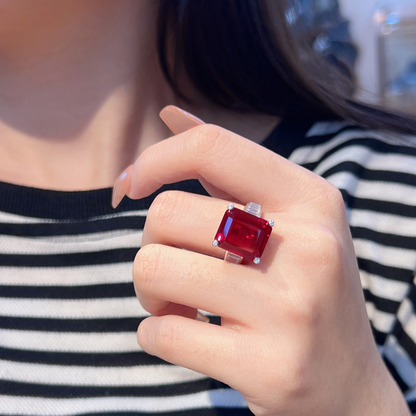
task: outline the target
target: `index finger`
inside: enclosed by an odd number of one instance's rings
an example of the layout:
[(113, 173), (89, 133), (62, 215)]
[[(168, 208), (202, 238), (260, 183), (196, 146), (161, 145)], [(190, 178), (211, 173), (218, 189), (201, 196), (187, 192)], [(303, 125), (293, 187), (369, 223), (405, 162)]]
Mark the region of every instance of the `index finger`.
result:
[(125, 193), (131, 198), (138, 199), (149, 195), (164, 185), (190, 179), (199, 179), (245, 203), (253, 201), (261, 205), (263, 209), (272, 212), (279, 206), (279, 211), (305, 201), (316, 192), (317, 184), (322, 178), (270, 151), (234, 133), (214, 125), (203, 124), (158, 143), (145, 150), (128, 172), (129, 186)]

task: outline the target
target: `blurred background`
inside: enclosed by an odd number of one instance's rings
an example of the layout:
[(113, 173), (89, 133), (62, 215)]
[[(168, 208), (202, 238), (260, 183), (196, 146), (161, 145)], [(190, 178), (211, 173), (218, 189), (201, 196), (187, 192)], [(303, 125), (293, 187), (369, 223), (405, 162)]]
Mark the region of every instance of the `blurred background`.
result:
[(416, 115), (416, 0), (295, 0), (287, 12), (287, 18), (302, 41), (308, 43), (319, 53), (323, 55), (343, 73), (351, 79), (351, 92), (361, 101), (383, 105)]

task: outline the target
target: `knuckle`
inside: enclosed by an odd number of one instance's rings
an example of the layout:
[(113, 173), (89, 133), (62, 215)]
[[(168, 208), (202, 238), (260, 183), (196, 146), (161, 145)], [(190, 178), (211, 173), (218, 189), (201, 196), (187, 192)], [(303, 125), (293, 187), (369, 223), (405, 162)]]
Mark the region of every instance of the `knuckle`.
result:
[(345, 206), (342, 194), (338, 188), (333, 185), (327, 180), (321, 177), (315, 178), (320, 182), (320, 186), (315, 189), (319, 190), (319, 200), (326, 210), (328, 208), (333, 212), (339, 212), (345, 210)]
[(327, 185), (325, 188), (325, 197), (331, 207), (335, 208), (337, 210), (344, 210), (345, 206), (341, 191), (336, 187), (328, 182), (327, 181)]
[(304, 329), (305, 330), (314, 330), (318, 325), (320, 321), (322, 313), (322, 306), (318, 297), (311, 291), (305, 290), (297, 294), (297, 298), (294, 306), (290, 310), (290, 319), (295, 325)]
[(331, 265), (338, 265), (341, 255), (341, 245), (335, 233), (329, 228), (320, 224), (315, 224), (308, 227), (305, 238), (306, 242), (302, 247), (303, 254), (302, 257), (306, 265), (309, 265), (320, 269), (323, 267), (327, 267)]
[(303, 353), (298, 353), (293, 355), (295, 359), (290, 360), (283, 385), (285, 396), (288, 401), (291, 402), (298, 400), (302, 397), (306, 395), (311, 388), (311, 378), (309, 372), (308, 358), (307, 354)]
[[(261, 368), (261, 374), (253, 373), (255, 378), (262, 391), (267, 390), (270, 385), (274, 387), (270, 392), (274, 397), (278, 394), (282, 404), (287, 403), (289, 405), (307, 394), (313, 384), (311, 374), (311, 361), (313, 358), (310, 351), (312, 348), (308, 345), (301, 344), (292, 342), (288, 342), (286, 346), (280, 350), (280, 358), (274, 366), (270, 366), (270, 360), (267, 355)], [(267, 354), (275, 358), (275, 350), (270, 346), (271, 351)], [(253, 363), (255, 369), (258, 363)]]
[(141, 248), (136, 255), (133, 265), (133, 275), (135, 288), (142, 293), (150, 293), (155, 284), (155, 278), (158, 274), (158, 269), (160, 268), (161, 258), (161, 250), (159, 245), (155, 244), (150, 244)]
[(192, 139), (187, 141), (188, 146), (190, 146), (190, 154), (199, 162), (203, 161), (204, 163), (208, 162), (213, 156), (218, 154), (227, 144), (229, 140), (229, 135), (225, 129), (215, 125), (205, 124), (192, 129)]
[(157, 234), (158, 230), (165, 229), (166, 226), (174, 221), (175, 213), (178, 212), (178, 202), (181, 192), (175, 191), (166, 191), (157, 195), (150, 207), (149, 210), (146, 222), (146, 231), (150, 231), (153, 233)]

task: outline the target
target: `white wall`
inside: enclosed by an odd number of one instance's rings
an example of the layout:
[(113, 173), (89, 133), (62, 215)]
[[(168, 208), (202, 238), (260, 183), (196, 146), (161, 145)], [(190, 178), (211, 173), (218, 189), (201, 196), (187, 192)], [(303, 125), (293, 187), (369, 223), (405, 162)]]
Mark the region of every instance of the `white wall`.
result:
[(381, 5), (387, 5), (400, 8), (410, 5), (415, 6), (416, 0), (388, 0), (384, 1), (376, 0), (339, 0), (342, 13), (350, 22), (350, 29), (352, 37), (359, 48), (359, 59), (357, 63), (357, 74), (361, 88), (358, 97), (366, 101), (373, 102), (377, 102), (379, 84), (377, 67), (378, 61), (376, 35), (376, 29), (372, 19), (377, 7)]

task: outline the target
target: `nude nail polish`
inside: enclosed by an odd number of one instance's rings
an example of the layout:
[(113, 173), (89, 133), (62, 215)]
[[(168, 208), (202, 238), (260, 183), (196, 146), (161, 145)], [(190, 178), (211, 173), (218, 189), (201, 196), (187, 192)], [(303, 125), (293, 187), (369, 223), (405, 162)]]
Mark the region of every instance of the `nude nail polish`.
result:
[(175, 106), (171, 105), (166, 107), (160, 112), (160, 116), (164, 122), (174, 134), (178, 134), (188, 130), (192, 128), (205, 123), (201, 120), (193, 115)]
[(131, 166), (125, 170), (118, 178), (115, 183), (113, 188), (112, 199), (112, 204), (113, 208), (116, 208), (127, 193), (129, 191), (130, 185), (130, 178), (132, 166)]

